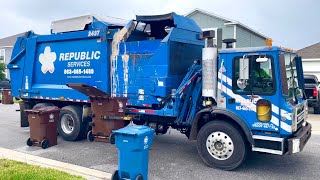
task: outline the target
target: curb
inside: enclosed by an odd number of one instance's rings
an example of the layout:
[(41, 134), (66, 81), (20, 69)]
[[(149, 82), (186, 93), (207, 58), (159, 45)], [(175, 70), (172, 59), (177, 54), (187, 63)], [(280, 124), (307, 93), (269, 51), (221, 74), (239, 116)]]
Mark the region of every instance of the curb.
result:
[(311, 137), (313, 135), (320, 135), (320, 131), (312, 131), (311, 133)]
[(0, 158), (2, 158), (23, 162), (29, 164), (36, 165), (47, 168), (52, 168), (54, 169), (63, 171), (74, 175), (78, 175), (90, 180), (111, 180), (111, 178), (112, 174), (101, 171), (96, 170), (75, 165), (62, 162), (45, 158), (32, 155), (19, 152), (7, 149), (1, 148), (0, 149)]

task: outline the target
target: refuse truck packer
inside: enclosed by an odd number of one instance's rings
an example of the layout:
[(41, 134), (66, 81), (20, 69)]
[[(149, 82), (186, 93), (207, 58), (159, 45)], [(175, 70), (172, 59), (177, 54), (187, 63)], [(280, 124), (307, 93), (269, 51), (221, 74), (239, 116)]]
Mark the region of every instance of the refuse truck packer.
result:
[(58, 131), (63, 140), (72, 141), (84, 138), (90, 129), (88, 125), (91, 120), (90, 113), (90, 101), (88, 96), (72, 88), (76, 84), (79, 88), (79, 84), (91, 91), (97, 89), (114, 98), (125, 96), (128, 100), (126, 104), (119, 104), (119, 112), (126, 105), (126, 120), (130, 120), (137, 124), (142, 124), (152, 127), (157, 134), (165, 134), (169, 128), (177, 129), (191, 140), (196, 140), (198, 152), (202, 160), (209, 166), (227, 170), (235, 169), (243, 163), (250, 150), (254, 151), (281, 155), (301, 152), (311, 135), (311, 126), (307, 121), (307, 105), (302, 95), (304, 87), (301, 58), (291, 49), (273, 46), (269, 39), (265, 47), (243, 48), (232, 48), (233, 40), (225, 40), (228, 49), (217, 49), (216, 44), (216, 31), (202, 31), (193, 20), (173, 13), (169, 14), (152, 16), (137, 16), (135, 20), (127, 22), (116, 19), (87, 16), (52, 22), (51, 35), (38, 35), (30, 31), (23, 36), (18, 38), (13, 50), (12, 58), (8, 66), (10, 72), (13, 96), (22, 99), (21, 108), (21, 126), (29, 126), (23, 110), (52, 105), (61, 108)]

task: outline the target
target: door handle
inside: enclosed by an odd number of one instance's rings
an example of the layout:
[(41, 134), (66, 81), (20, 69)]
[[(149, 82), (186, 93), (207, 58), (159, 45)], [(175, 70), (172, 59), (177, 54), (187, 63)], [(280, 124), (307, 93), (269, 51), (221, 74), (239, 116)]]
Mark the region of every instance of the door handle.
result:
[(260, 97), (257, 95), (248, 95), (248, 97), (253, 98), (251, 99), (258, 98)]
[(235, 102), (235, 98), (229, 98), (228, 101), (229, 104), (234, 104)]

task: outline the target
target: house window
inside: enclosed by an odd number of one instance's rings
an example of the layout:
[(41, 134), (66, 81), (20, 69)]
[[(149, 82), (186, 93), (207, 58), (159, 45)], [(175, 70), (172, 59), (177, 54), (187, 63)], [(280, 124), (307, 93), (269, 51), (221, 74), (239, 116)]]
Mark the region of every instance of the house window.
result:
[(0, 49), (0, 63), (4, 63), (5, 61), (5, 49)]

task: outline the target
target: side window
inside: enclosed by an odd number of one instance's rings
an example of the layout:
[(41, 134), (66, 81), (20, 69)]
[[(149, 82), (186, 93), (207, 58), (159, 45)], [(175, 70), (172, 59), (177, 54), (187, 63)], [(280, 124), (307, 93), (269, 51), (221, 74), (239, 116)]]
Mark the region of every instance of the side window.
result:
[(266, 61), (262, 62), (257, 62), (257, 58), (259, 58), (259, 56), (255, 55), (253, 56), (249, 56), (247, 57), (249, 61), (249, 78), (250, 79), (246, 80), (245, 86), (239, 86), (238, 84), (240, 68), (240, 59), (243, 57), (235, 57), (233, 60), (233, 69), (232, 88), (234, 93), (239, 94), (245, 94), (266, 95), (270, 95), (274, 94), (275, 90), (274, 72), (273, 67), (273, 58), (270, 56), (264, 56), (266, 57)]

